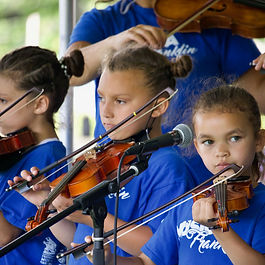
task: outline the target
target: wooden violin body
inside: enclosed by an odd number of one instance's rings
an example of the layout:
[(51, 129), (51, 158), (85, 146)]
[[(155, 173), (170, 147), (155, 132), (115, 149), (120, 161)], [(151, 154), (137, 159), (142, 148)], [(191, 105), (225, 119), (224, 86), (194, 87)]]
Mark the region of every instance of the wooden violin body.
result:
[(8, 169), (14, 165), (17, 161), (21, 159), (22, 155), (32, 146), (35, 145), (35, 139), (33, 134), (30, 130), (26, 129), (24, 129), (10, 134), (4, 137), (0, 137), (0, 171), (3, 171)]
[[(220, 28), (231, 29), (233, 34), (237, 34), (247, 38), (265, 38), (265, 9), (255, 7), (244, 4), (237, 3), (233, 0), (221, 0), (217, 1), (207, 1), (210, 2), (217, 2), (200, 15), (187, 24), (180, 32), (196, 32), (200, 33), (203, 29), (216, 28)], [(157, 0), (154, 7), (155, 12), (160, 26), (168, 31), (172, 30), (182, 23), (187, 17), (189, 17), (203, 7), (206, 2), (205, 0), (185, 1), (187, 0)]]
[[(213, 206), (215, 212), (218, 212), (218, 218), (213, 220), (208, 221), (217, 221), (215, 228), (221, 228), (223, 232), (228, 231), (229, 229), (228, 224), (232, 222), (228, 217), (228, 215), (237, 215), (239, 211), (249, 208), (249, 201), (254, 195), (252, 187), (252, 183), (249, 179), (248, 181), (237, 182), (237, 181), (228, 183), (230, 184), (221, 184), (213, 189), (207, 190), (201, 193), (205, 188), (201, 188), (195, 191), (193, 194), (194, 195), (193, 200), (194, 202), (199, 199), (211, 196), (215, 197), (217, 202)], [(195, 195), (200, 192), (198, 196)]]
[[(78, 196), (89, 190), (104, 180), (116, 178), (116, 171), (119, 165), (121, 157), (126, 150), (134, 144), (132, 143), (117, 143), (108, 145), (100, 149), (92, 149), (76, 159), (71, 172), (71, 170), (67, 173), (62, 175), (51, 182), (50, 186), (52, 189), (47, 199), (43, 201), (34, 217), (29, 219), (26, 225), (26, 231), (29, 231), (37, 226), (45, 220), (46, 220), (50, 212), (49, 210), (49, 206), (56, 197), (60, 194), (68, 198), (72, 197), (73, 198)], [(135, 156), (126, 156), (122, 165), (126, 166), (129, 163), (135, 159)]]
[[(64, 190), (63, 195), (74, 198), (74, 197), (78, 196), (92, 188), (102, 181), (106, 179), (110, 179), (117, 176), (115, 173), (119, 165), (120, 159), (123, 154), (125, 150), (132, 146), (132, 143), (116, 143), (108, 146), (102, 151), (100, 149), (97, 151), (93, 149), (78, 158), (76, 161), (86, 160), (88, 162), (86, 164), (74, 178), (68, 182)], [(65, 174), (51, 182), (50, 186), (52, 189), (56, 187), (59, 182), (61, 181)], [(132, 161), (136, 156), (127, 156), (124, 160), (123, 166)]]
[(33, 134), (30, 130), (26, 129), (23, 129), (23, 130), (13, 133), (12, 133), (5, 137), (1, 137), (0, 140), (0, 155), (4, 155), (12, 153), (29, 147), (35, 144), (35, 140)]

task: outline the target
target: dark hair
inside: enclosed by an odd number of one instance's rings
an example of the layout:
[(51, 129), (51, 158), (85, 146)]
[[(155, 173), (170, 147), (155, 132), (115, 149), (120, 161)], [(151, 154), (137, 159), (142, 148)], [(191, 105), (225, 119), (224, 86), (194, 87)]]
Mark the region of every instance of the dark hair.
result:
[(175, 90), (176, 84), (176, 77), (184, 77), (188, 75), (192, 68), (192, 62), (189, 56), (185, 55), (177, 59), (173, 62), (169, 61), (166, 57), (159, 53), (145, 46), (131, 45), (121, 50), (112, 52), (105, 60), (103, 63), (102, 68), (106, 68), (111, 71), (121, 71), (133, 69), (142, 71), (145, 77), (146, 81), (146, 86), (150, 88), (152, 93), (155, 95), (168, 87)]
[[(200, 96), (193, 109), (192, 120), (194, 125), (194, 117), (198, 111), (207, 112), (214, 110), (217, 110), (223, 112), (231, 112), (238, 111), (244, 113), (252, 125), (255, 136), (257, 137), (259, 132), (261, 128), (261, 117), (258, 105), (254, 97), (245, 90), (245, 89), (229, 85), (224, 85), (210, 90), (204, 93)], [(260, 176), (259, 171), (260, 163), (262, 163), (264, 156), (262, 152), (258, 152), (255, 156), (252, 167), (254, 172), (258, 177)]]
[(77, 50), (72, 51), (69, 57), (64, 57), (59, 61), (56, 56), (56, 54), (52, 51), (35, 46), (27, 46), (16, 50), (4, 56), (0, 62), (0, 74), (5, 76), (13, 80), (17, 88), (26, 91), (35, 87), (41, 91), (43, 89), (45, 94), (49, 97), (49, 107), (47, 111), (47, 119), (53, 126), (53, 114), (58, 111), (63, 102), (69, 87), (69, 78), (72, 76), (80, 76), (83, 74), (84, 66), (84, 60), (81, 51)]

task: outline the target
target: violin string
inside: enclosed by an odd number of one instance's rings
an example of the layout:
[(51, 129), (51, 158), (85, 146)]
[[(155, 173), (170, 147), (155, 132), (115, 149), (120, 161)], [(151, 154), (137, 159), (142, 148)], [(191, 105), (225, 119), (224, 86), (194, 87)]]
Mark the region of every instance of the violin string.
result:
[(26, 103), (24, 104), (20, 107), (14, 111), (9, 113), (7, 113), (7, 115), (3, 116), (5, 117), (0, 119), (4, 120), (9, 117), (11, 116), (23, 108), (27, 106), (38, 98), (43, 94), (44, 90), (43, 88), (39, 93), (38, 95), (37, 95), (32, 99)]
[(33, 186), (41, 183), (45, 180), (47, 179), (58, 172), (59, 171), (69, 165), (72, 161), (71, 161), (67, 163), (62, 166), (54, 171), (50, 174), (40, 180), (34, 184), (29, 187), (31, 190), (33, 187)]
[[(242, 166), (237, 172), (231, 175), (226, 177), (218, 182), (217, 182), (206, 188), (195, 194), (176, 204), (163, 211), (152, 217), (144, 221), (143, 223), (139, 224), (123, 233), (117, 236), (117, 238), (119, 238), (131, 232), (147, 223), (160, 216), (172, 210), (178, 206), (179, 206), (193, 198), (205, 192), (222, 183), (228, 180), (229, 179), (237, 176), (240, 175), (244, 168), (244, 166)], [(112, 239), (104, 243), (104, 246), (114, 241), (114, 239)], [(89, 251), (84, 254), (89, 255), (91, 254), (91, 251)]]

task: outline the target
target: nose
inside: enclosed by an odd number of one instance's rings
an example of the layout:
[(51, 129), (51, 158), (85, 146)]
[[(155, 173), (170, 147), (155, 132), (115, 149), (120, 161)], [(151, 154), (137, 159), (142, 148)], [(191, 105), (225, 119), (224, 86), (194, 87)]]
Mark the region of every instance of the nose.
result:
[(102, 103), (101, 101), (100, 106), (101, 115), (106, 118), (113, 118), (114, 114), (113, 113), (113, 107), (111, 103), (107, 101), (103, 102)]
[(228, 146), (224, 143), (221, 143), (217, 145), (216, 150), (216, 156), (219, 157), (225, 157), (229, 156), (229, 150)]

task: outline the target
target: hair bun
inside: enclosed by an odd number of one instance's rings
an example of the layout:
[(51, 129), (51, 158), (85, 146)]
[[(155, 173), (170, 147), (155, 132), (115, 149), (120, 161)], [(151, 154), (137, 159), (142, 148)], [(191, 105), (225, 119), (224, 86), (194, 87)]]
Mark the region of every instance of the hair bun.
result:
[(188, 75), (192, 68), (192, 62), (191, 57), (187, 55), (184, 55), (176, 59), (176, 61), (171, 63), (171, 70), (174, 76), (177, 77), (184, 77)]
[(75, 76), (79, 77), (82, 76), (84, 69), (84, 59), (81, 51), (79, 50), (73, 50), (70, 54), (70, 56), (64, 57), (61, 63), (66, 66), (68, 76)]

